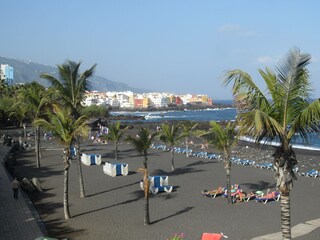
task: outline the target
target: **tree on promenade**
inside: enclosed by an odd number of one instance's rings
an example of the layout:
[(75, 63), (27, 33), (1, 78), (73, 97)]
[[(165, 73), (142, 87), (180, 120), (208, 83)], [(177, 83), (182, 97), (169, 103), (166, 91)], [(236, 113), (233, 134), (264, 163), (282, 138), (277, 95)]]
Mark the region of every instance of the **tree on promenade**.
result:
[(225, 85), (233, 84), (233, 95), (236, 101), (240, 103), (241, 108), (238, 115), (239, 130), (241, 135), (248, 135), (254, 138), (256, 142), (267, 139), (279, 139), (280, 145), (276, 147), (274, 154), (274, 167), (276, 171), (275, 176), (277, 180), (276, 186), (279, 188), (281, 195), (281, 210), (282, 232), (283, 239), (291, 239), (291, 234), (290, 191), (293, 186), (293, 179), (296, 179), (293, 169), (297, 163), (296, 157), (291, 145), (294, 135), (299, 134), (304, 141), (308, 141), (308, 132), (318, 132), (320, 129), (320, 100), (318, 99), (311, 101), (311, 85), (307, 68), (312, 56), (306, 53), (301, 53), (299, 49), (293, 48), (274, 71), (267, 68), (265, 71), (259, 69), (259, 72), (266, 85), (266, 92), (261, 91), (249, 74), (238, 69), (227, 72), (224, 81)]
[(150, 181), (149, 183), (148, 164), (147, 166), (148, 160), (148, 151), (150, 148), (152, 144), (152, 142), (158, 133), (157, 132), (153, 133), (150, 132), (149, 128), (140, 128), (136, 137), (135, 137), (128, 135), (125, 139), (130, 142), (135, 148), (139, 153), (143, 155), (144, 159), (143, 163), (144, 167), (142, 169), (138, 169), (143, 173), (143, 184), (144, 188), (145, 204), (145, 208), (144, 225), (149, 225), (150, 223), (149, 210), (149, 189)]
[(188, 121), (181, 124), (182, 129), (182, 133), (185, 138), (186, 152), (186, 156), (189, 157), (189, 147), (188, 149), (189, 145), (189, 138), (193, 133), (193, 132), (197, 126), (198, 124), (199, 123), (190, 122), (192, 121)]
[(34, 125), (42, 127), (48, 131), (51, 131), (53, 135), (60, 144), (64, 147), (65, 151), (63, 156), (64, 170), (64, 190), (63, 199), (64, 213), (65, 219), (70, 219), (69, 204), (68, 192), (69, 184), (69, 175), (70, 161), (71, 157), (70, 150), (71, 147), (79, 136), (85, 137), (88, 133), (88, 129), (87, 124), (86, 117), (82, 116), (75, 120), (70, 114), (70, 109), (63, 109), (56, 106), (53, 112), (49, 112), (45, 118), (39, 118), (35, 119), (33, 123)]
[(172, 124), (164, 123), (162, 124), (161, 125), (161, 129), (159, 135), (160, 140), (166, 144), (168, 144), (170, 148), (171, 158), (171, 166), (173, 172), (175, 170), (174, 157), (174, 148), (178, 141), (184, 137), (184, 135), (180, 135), (181, 129), (179, 124)]
[(114, 144), (114, 149), (115, 159), (117, 162), (118, 158), (118, 147), (119, 143), (124, 136), (124, 134), (128, 128), (128, 126), (122, 129), (121, 128), (120, 122), (119, 121), (117, 122), (108, 126), (109, 131), (107, 135), (102, 135), (100, 138), (103, 140), (112, 141)]
[(61, 100), (61, 104), (65, 107), (71, 108), (71, 114), (76, 120), (80, 116), (79, 113), (81, 107), (81, 103), (84, 98), (84, 93), (90, 89), (90, 83), (88, 79), (93, 75), (96, 65), (95, 63), (90, 69), (86, 70), (82, 73), (79, 73), (79, 70), (81, 63), (78, 63), (68, 60), (61, 65), (57, 65), (59, 74), (59, 78), (47, 73), (44, 73), (39, 76), (42, 78), (48, 80), (56, 91), (58, 96)]
[(231, 153), (232, 149), (237, 143), (236, 133), (235, 128), (235, 123), (228, 122), (228, 123), (224, 128), (218, 123), (214, 121), (210, 121), (210, 129), (207, 131), (198, 131), (198, 135), (208, 141), (208, 143), (216, 147), (219, 151), (223, 152), (224, 167), (226, 171), (226, 181), (228, 197), (228, 204), (232, 203), (231, 198), (231, 186), (230, 182), (231, 168)]
[[(74, 119), (78, 119), (81, 115), (80, 112), (82, 107), (81, 103), (84, 98), (84, 95), (86, 91), (90, 90), (90, 83), (88, 79), (93, 75), (95, 70), (96, 64), (95, 64), (90, 68), (82, 73), (79, 72), (79, 70), (81, 63), (77, 63), (73, 61), (68, 60), (61, 65), (57, 65), (58, 69), (59, 77), (57, 78), (51, 74), (45, 73), (41, 74), (40, 77), (49, 81), (52, 86), (50, 90), (63, 107), (69, 108), (71, 111), (71, 115)], [(85, 195), (81, 165), (80, 146), (80, 142), (75, 141), (78, 163), (79, 184), (80, 188), (80, 197), (84, 197)]]
[(3, 127), (7, 125), (8, 120), (11, 106), (14, 104), (15, 100), (11, 97), (6, 96), (2, 96), (0, 99), (0, 126)]
[[(20, 108), (24, 108), (30, 116), (31, 120), (35, 119), (41, 116), (41, 114), (44, 114), (51, 104), (50, 100), (47, 96), (45, 88), (40, 84), (36, 82), (31, 83), (26, 85), (18, 91), (17, 102), (11, 107), (16, 111)], [(35, 130), (35, 147), (36, 159), (37, 167), (40, 168), (41, 166), (40, 160), (41, 156), (40, 147), (40, 127), (36, 125)]]

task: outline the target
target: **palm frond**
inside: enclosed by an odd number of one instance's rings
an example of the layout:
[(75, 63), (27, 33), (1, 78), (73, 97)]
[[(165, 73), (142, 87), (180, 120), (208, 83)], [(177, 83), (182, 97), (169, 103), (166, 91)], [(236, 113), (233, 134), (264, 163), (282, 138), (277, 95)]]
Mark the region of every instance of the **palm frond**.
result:
[(307, 141), (308, 137), (307, 133), (310, 132), (319, 132), (320, 130), (320, 99), (318, 99), (316, 100), (309, 104), (309, 103), (303, 104), (304, 108), (298, 108), (297, 111), (299, 113), (295, 119), (292, 123), (289, 131), (288, 136), (291, 140), (295, 133), (299, 133), (301, 137)]
[(310, 63), (311, 57), (309, 54), (304, 54), (300, 53), (299, 49), (294, 49), (289, 52), (286, 58), (284, 58), (280, 65), (277, 68), (278, 78), (277, 91), (280, 96), (277, 100), (282, 100), (282, 106), (283, 112), (282, 123), (283, 127), (287, 127), (290, 123), (291, 118), (292, 120), (291, 114), (295, 112), (291, 110), (293, 106), (294, 107), (292, 103), (295, 103), (301, 99), (305, 99), (306, 97), (310, 95), (310, 84), (306, 67)]
[[(229, 71), (225, 74), (224, 83), (225, 86), (228, 85), (233, 82), (233, 87), (232, 89), (234, 98), (238, 101), (242, 101), (242, 105), (246, 111), (247, 109), (249, 107), (251, 108), (249, 110), (255, 107), (259, 109), (262, 104), (262, 106), (266, 106), (270, 104), (269, 103), (266, 97), (263, 93), (254, 82), (249, 74), (238, 69)], [(258, 100), (260, 101), (255, 101)]]

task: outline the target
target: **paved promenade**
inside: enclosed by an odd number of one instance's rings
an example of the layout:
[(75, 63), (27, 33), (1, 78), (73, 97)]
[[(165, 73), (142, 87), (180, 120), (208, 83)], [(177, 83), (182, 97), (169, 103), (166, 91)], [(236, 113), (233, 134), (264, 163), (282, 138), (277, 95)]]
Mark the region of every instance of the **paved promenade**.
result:
[[(33, 206), (28, 198), (25, 193), (19, 190), (19, 198), (14, 200), (13, 196), (13, 192), (11, 188), (11, 177), (7, 173), (5, 169), (2, 161), (1, 160), (0, 169), (0, 240), (33, 240), (40, 237), (44, 236), (45, 232), (45, 228), (41, 226), (42, 224), (33, 207)], [(5, 147), (1, 146), (2, 150), (6, 151)], [(1, 151), (2, 155), (5, 152)]]

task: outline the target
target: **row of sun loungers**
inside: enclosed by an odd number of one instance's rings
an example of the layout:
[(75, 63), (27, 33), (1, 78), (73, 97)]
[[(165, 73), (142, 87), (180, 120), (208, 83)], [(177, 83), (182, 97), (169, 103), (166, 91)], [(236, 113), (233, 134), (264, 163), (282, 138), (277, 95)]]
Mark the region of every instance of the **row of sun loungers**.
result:
[[(123, 175), (121, 176), (126, 176), (128, 173), (128, 164), (124, 163), (114, 163), (106, 162), (103, 166), (103, 172), (108, 175), (113, 177)], [(99, 154), (88, 154), (82, 153), (81, 156), (81, 161), (84, 165), (88, 166), (97, 165), (101, 165), (102, 163), (101, 155)]]
[[(253, 166), (257, 168), (269, 170), (274, 170), (274, 168), (273, 163), (268, 162), (262, 163), (256, 163), (255, 161), (247, 159), (241, 159), (233, 156), (231, 160), (233, 164), (234, 164), (246, 166)], [(188, 149), (184, 148), (176, 147), (175, 146), (174, 151), (178, 153), (187, 154), (187, 152), (189, 156), (205, 158), (206, 159), (215, 159), (220, 160), (222, 159), (221, 155), (213, 153), (204, 152), (198, 151), (200, 152), (193, 152), (192, 149)], [(318, 171), (313, 169), (309, 171), (301, 173), (299, 172), (299, 168), (296, 166), (293, 170), (294, 172), (299, 173), (300, 176), (304, 176), (314, 178), (320, 177), (320, 175)], [(170, 151), (170, 148), (160, 144), (151, 146), (155, 149), (159, 149), (165, 151)]]
[[(264, 204), (265, 204), (270, 201), (279, 201), (280, 197), (280, 193), (276, 191), (270, 192), (270, 194), (268, 190), (267, 194), (265, 194), (261, 191), (257, 191), (248, 193), (243, 192), (241, 188), (238, 186), (231, 189), (231, 193), (232, 201), (235, 202), (247, 202), (254, 199), (256, 202), (260, 202)], [(212, 198), (216, 198), (218, 196), (222, 196), (226, 198), (228, 197), (227, 189), (225, 188), (219, 187), (218, 189), (210, 191), (206, 190), (202, 191), (203, 196)]]
[(242, 165), (255, 165), (255, 161), (246, 159), (243, 159), (232, 157), (231, 161), (233, 164)]
[(302, 176), (304, 176), (314, 178), (320, 177), (319, 172), (320, 171), (316, 170), (313, 169), (307, 172), (301, 173), (299, 174)]

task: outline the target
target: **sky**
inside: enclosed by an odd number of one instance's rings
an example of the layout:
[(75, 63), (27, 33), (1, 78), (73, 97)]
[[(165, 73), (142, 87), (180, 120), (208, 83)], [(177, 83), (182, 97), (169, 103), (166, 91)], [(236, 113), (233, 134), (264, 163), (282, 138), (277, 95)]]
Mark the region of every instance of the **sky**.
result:
[(31, 61), (52, 66), (63, 63), (67, 59), (82, 63), (81, 72), (96, 64), (96, 74), (117, 82), (123, 82), (133, 87), (153, 90), (159, 92), (169, 92), (179, 94), (205, 94), (217, 100), (232, 99), (231, 86), (224, 87), (222, 81), (227, 70), (240, 69), (250, 74), (260, 88), (265, 88), (257, 69), (275, 68), (291, 49), (298, 48), (303, 52), (311, 54), (312, 60), (308, 68), (315, 98), (320, 96), (320, 18), (319, 13), (320, 1), (316, 0), (301, 1), (297, 0), (270, 0), (266, 1), (250, 0), (217, 1), (213, 0), (111, 0), (57, 0), (53, 1), (45, 0), (1, 0), (0, 6), (1, 10), (0, 19), (1, 27), (0, 56)]

